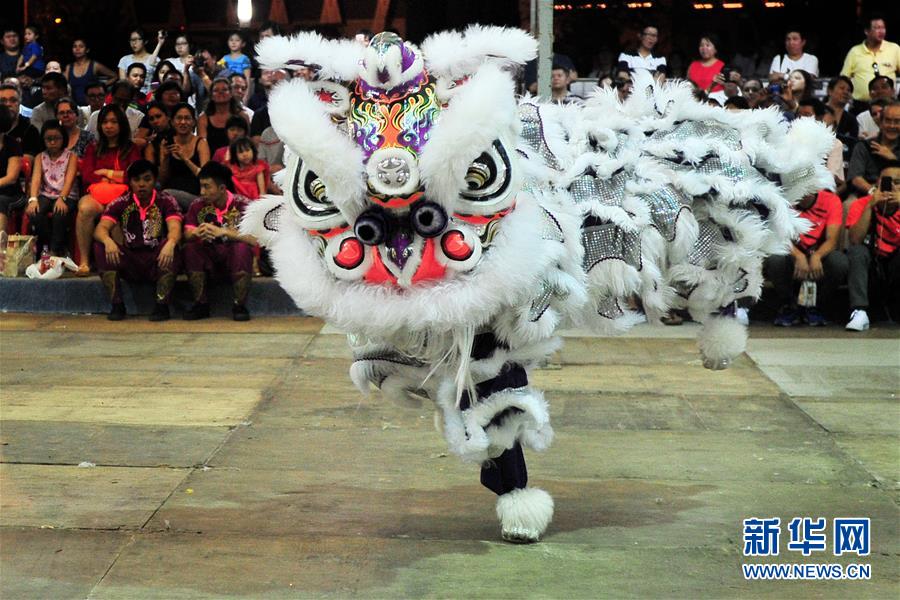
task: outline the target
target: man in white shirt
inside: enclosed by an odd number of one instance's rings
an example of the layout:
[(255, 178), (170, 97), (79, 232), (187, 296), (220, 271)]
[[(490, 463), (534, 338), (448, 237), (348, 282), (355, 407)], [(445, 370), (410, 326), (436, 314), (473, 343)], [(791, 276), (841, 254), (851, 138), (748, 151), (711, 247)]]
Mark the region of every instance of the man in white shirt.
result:
[(882, 98), (878, 98), (870, 103), (868, 110), (861, 113), (857, 116), (857, 121), (859, 128), (859, 140), (873, 140), (878, 137), (880, 130), (880, 119), (883, 108), (890, 103), (890, 99)]
[(773, 83), (780, 83), (786, 81), (790, 72), (796, 69), (800, 69), (809, 73), (814, 77), (818, 77), (819, 73), (818, 58), (813, 55), (804, 52), (806, 40), (802, 32), (794, 30), (786, 32), (785, 43), (786, 54), (774, 56), (769, 72), (769, 81)]
[(651, 25), (644, 27), (638, 35), (639, 41), (639, 46), (634, 54), (629, 54), (624, 52), (620, 54), (617, 62), (623, 62), (627, 63), (632, 72), (641, 69), (654, 73), (661, 66), (667, 66), (666, 57), (661, 57), (653, 56), (652, 52), (658, 40), (658, 28)]

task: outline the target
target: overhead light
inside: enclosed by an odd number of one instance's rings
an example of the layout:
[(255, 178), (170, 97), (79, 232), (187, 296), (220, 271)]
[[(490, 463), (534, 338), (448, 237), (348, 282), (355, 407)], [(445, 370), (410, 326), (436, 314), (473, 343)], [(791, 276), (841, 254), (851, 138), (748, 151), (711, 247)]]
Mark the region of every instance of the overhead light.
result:
[(714, 5), (710, 3), (694, 3), (693, 8), (697, 10), (710, 10), (714, 8)]
[(722, 7), (725, 9), (741, 9), (744, 7), (742, 2), (723, 2)]
[(778, 1), (766, 1), (764, 4), (766, 8), (781, 8), (785, 7), (784, 2)]
[(237, 7), (237, 16), (239, 21), (242, 26), (248, 25), (252, 21), (253, 11), (252, 0), (238, 0)]

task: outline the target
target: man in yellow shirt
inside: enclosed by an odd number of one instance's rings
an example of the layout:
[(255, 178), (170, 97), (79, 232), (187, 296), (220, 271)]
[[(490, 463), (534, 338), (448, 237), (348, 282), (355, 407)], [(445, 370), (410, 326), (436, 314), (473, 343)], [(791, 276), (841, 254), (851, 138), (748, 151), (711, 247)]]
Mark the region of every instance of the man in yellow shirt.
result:
[(866, 38), (863, 42), (851, 48), (845, 59), (841, 74), (851, 78), (854, 89), (853, 100), (865, 102), (869, 102), (868, 84), (876, 75), (887, 76), (896, 82), (898, 70), (900, 66), (900, 45), (885, 40), (886, 34), (886, 27), (884, 19), (879, 16), (873, 16), (867, 20), (867, 24), (864, 30)]

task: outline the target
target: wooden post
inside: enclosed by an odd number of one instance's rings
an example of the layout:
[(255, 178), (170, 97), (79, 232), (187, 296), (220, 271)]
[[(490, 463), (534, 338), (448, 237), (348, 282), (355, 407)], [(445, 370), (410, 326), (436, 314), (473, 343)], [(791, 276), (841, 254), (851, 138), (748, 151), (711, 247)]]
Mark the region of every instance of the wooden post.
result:
[(377, 3), (375, 13), (372, 22), (372, 30), (375, 34), (382, 32), (386, 28), (389, 9), (391, 4), (390, 0), (378, 0)]
[(340, 7), (337, 0), (324, 0), (321, 11), (319, 20), (321, 24), (341, 24), (342, 22)]
[(287, 25), (289, 21), (287, 12), (284, 0), (272, 0), (270, 5), (269, 20), (279, 24), (280, 25)]
[(538, 84), (537, 95), (549, 100), (552, 96), (550, 83), (552, 70), (553, 50), (553, 7), (552, 0), (532, 0), (533, 14), (536, 18), (532, 23), (532, 32), (538, 40), (538, 61), (537, 66)]

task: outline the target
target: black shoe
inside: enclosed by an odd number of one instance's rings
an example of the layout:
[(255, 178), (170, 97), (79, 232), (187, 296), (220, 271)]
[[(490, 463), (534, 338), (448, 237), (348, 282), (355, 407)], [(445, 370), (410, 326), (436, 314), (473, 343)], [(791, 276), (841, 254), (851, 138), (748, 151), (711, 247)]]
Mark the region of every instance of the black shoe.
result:
[(113, 303), (110, 311), (107, 316), (108, 320), (113, 321), (121, 321), (125, 319), (126, 315), (126, 308), (124, 303)]
[(233, 321), (250, 321), (250, 316), (249, 312), (245, 306), (241, 304), (235, 304), (232, 309), (233, 317)]
[(185, 312), (183, 316), (183, 320), (190, 321), (210, 318), (210, 307), (208, 303), (196, 303)]
[(149, 320), (154, 322), (165, 321), (170, 319), (170, 312), (168, 304), (162, 303), (156, 303), (153, 312), (149, 315)]

